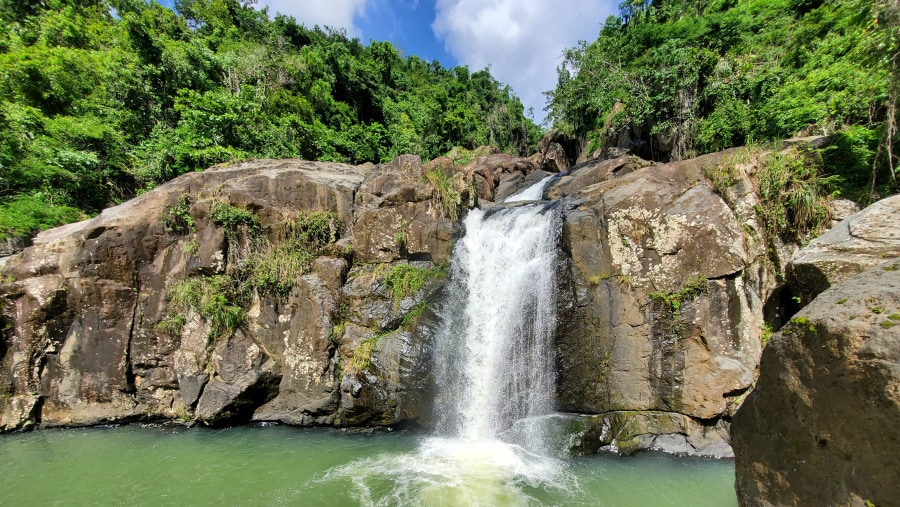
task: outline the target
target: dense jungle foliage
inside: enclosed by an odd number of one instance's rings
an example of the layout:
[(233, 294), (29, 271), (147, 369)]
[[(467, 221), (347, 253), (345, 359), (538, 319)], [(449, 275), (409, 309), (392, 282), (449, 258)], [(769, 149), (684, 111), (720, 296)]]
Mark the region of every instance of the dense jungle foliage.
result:
[(833, 142), (821, 155), (835, 190), (864, 203), (896, 191), (898, 159), (897, 109), (900, 84), (900, 2), (896, 0), (627, 0), (620, 5), (620, 15), (607, 18), (597, 39), (568, 50), (558, 71), (558, 88), (548, 93), (550, 118), (564, 132), (578, 137), (587, 150), (626, 148), (648, 159), (676, 160), (735, 146), (766, 143), (798, 135), (833, 134)]
[(185, 172), (254, 157), (293, 157), (354, 163), (387, 161), (401, 153), (415, 153), (428, 160), (458, 146), (469, 148), (488, 144), (519, 155), (534, 149), (540, 129), (525, 117), (521, 102), (485, 70), (471, 72), (465, 67), (449, 68), (411, 56), (405, 58), (388, 42), (365, 44), (336, 30), (304, 27), (291, 18), (256, 9), (254, 0), (180, 0), (174, 12), (149, 0), (0, 0), (0, 237), (28, 235), (45, 228), (82, 218)]

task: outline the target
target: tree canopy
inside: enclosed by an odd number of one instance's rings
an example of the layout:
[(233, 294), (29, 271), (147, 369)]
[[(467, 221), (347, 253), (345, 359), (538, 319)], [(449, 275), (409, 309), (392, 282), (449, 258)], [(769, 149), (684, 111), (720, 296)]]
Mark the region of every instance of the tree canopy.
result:
[(826, 162), (838, 168), (846, 188), (875, 190), (878, 182), (883, 193), (896, 190), (898, 85), (900, 76), (900, 4), (897, 0), (627, 0), (621, 3), (619, 15), (607, 18), (596, 41), (582, 43), (566, 52), (558, 73), (558, 88), (548, 93), (550, 117), (558, 129), (580, 138), (586, 149), (621, 147), (655, 160), (682, 159), (735, 146), (778, 140), (798, 135), (829, 134), (836, 138), (831, 151), (825, 154)]
[(148, 0), (44, 0), (40, 2), (0, 1), (0, 236), (22, 235), (87, 216), (178, 175), (220, 163), (260, 157), (292, 157), (353, 163), (386, 161), (404, 152), (432, 159), (456, 146), (468, 148), (489, 144), (511, 153), (524, 154), (535, 146), (541, 130), (525, 116), (520, 100), (486, 70), (472, 72), (466, 67), (449, 68), (402, 54), (388, 42), (362, 43), (335, 29), (305, 26), (282, 14), (271, 19), (266, 9), (256, 9), (254, 0), (179, 0), (174, 11)]

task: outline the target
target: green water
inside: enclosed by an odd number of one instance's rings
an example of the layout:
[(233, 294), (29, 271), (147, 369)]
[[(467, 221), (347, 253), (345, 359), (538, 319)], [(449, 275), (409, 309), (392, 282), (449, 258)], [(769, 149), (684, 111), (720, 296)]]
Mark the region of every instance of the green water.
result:
[(712, 506), (736, 506), (733, 461), (693, 459), (657, 454), (646, 454), (625, 458), (601, 456), (538, 464), (515, 461), (512, 469), (503, 468), (514, 453), (484, 445), (461, 450), (421, 434), (405, 432), (371, 435), (349, 435), (335, 430), (314, 430), (285, 427), (239, 427), (221, 430), (167, 426), (132, 425), (123, 427), (57, 430), (0, 436), (0, 505), (22, 506), (73, 505), (83, 506), (240, 505), (354, 506), (359, 505), (466, 505)]

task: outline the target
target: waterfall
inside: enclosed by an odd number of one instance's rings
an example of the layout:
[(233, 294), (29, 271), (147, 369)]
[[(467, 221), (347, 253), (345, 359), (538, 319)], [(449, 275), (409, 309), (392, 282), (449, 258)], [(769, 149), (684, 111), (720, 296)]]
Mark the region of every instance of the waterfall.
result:
[[(435, 337), (434, 374), (436, 384), (435, 407), (437, 425), (434, 435), (423, 439), (414, 453), (379, 455), (330, 470), (325, 479), (349, 478), (353, 481), (359, 501), (365, 505), (422, 505), (523, 506), (543, 503), (540, 496), (548, 491), (578, 491), (578, 487), (563, 461), (554, 456), (541, 416), (553, 413), (555, 388), (555, 352), (552, 341), (556, 324), (556, 291), (557, 246), (561, 231), (561, 210), (553, 203), (543, 202), (489, 210), (472, 209), (464, 222), (465, 233), (455, 246), (446, 298), (440, 307), (441, 326)], [(509, 201), (539, 199), (545, 180), (515, 195)]]
[(544, 189), (554, 177), (552, 175), (541, 179), (540, 181), (506, 198), (503, 202), (505, 203), (509, 203), (525, 201), (540, 200), (542, 199)]
[[(561, 226), (560, 211), (551, 204), (544, 203), (490, 211), (472, 210), (465, 221), (465, 236), (457, 243), (451, 265), (449, 293), (451, 300), (443, 315), (443, 326), (436, 339), (435, 365), (438, 382), (436, 404), (439, 434), (471, 441), (497, 439), (518, 421), (552, 412), (555, 383), (554, 353), (552, 339), (556, 323), (556, 278), (557, 244)], [(524, 442), (517, 436), (517, 443), (535, 452), (545, 449), (539, 434), (527, 434)]]

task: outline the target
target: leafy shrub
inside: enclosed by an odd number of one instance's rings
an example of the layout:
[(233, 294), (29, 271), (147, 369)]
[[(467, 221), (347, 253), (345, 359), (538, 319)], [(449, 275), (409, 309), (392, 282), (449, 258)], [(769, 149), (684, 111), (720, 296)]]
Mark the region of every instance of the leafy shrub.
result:
[(259, 220), (253, 212), (247, 208), (234, 206), (224, 200), (212, 199), (209, 205), (209, 217), (215, 225), (222, 227), (225, 231), (226, 237), (233, 238), (241, 226), (246, 227), (247, 231), (252, 235), (260, 233), (262, 229)]
[(190, 233), (195, 230), (195, 224), (193, 219), (190, 214), (191, 201), (189, 195), (181, 195), (176, 204), (168, 207), (164, 211), (161, 218), (161, 222), (166, 232), (172, 235), (182, 235)]
[(821, 159), (817, 153), (797, 148), (791, 148), (781, 153), (775, 153), (764, 159), (757, 175), (761, 205), (757, 207), (757, 213), (761, 219), (769, 237), (778, 237), (786, 241), (800, 240), (812, 233), (816, 233), (827, 225), (830, 219), (828, 204), (830, 196), (824, 193), (827, 187), (834, 184), (834, 178), (820, 177)]
[(42, 230), (87, 218), (82, 211), (73, 207), (49, 203), (39, 194), (21, 195), (0, 204), (0, 239), (11, 237), (24, 237), (33, 235)]

